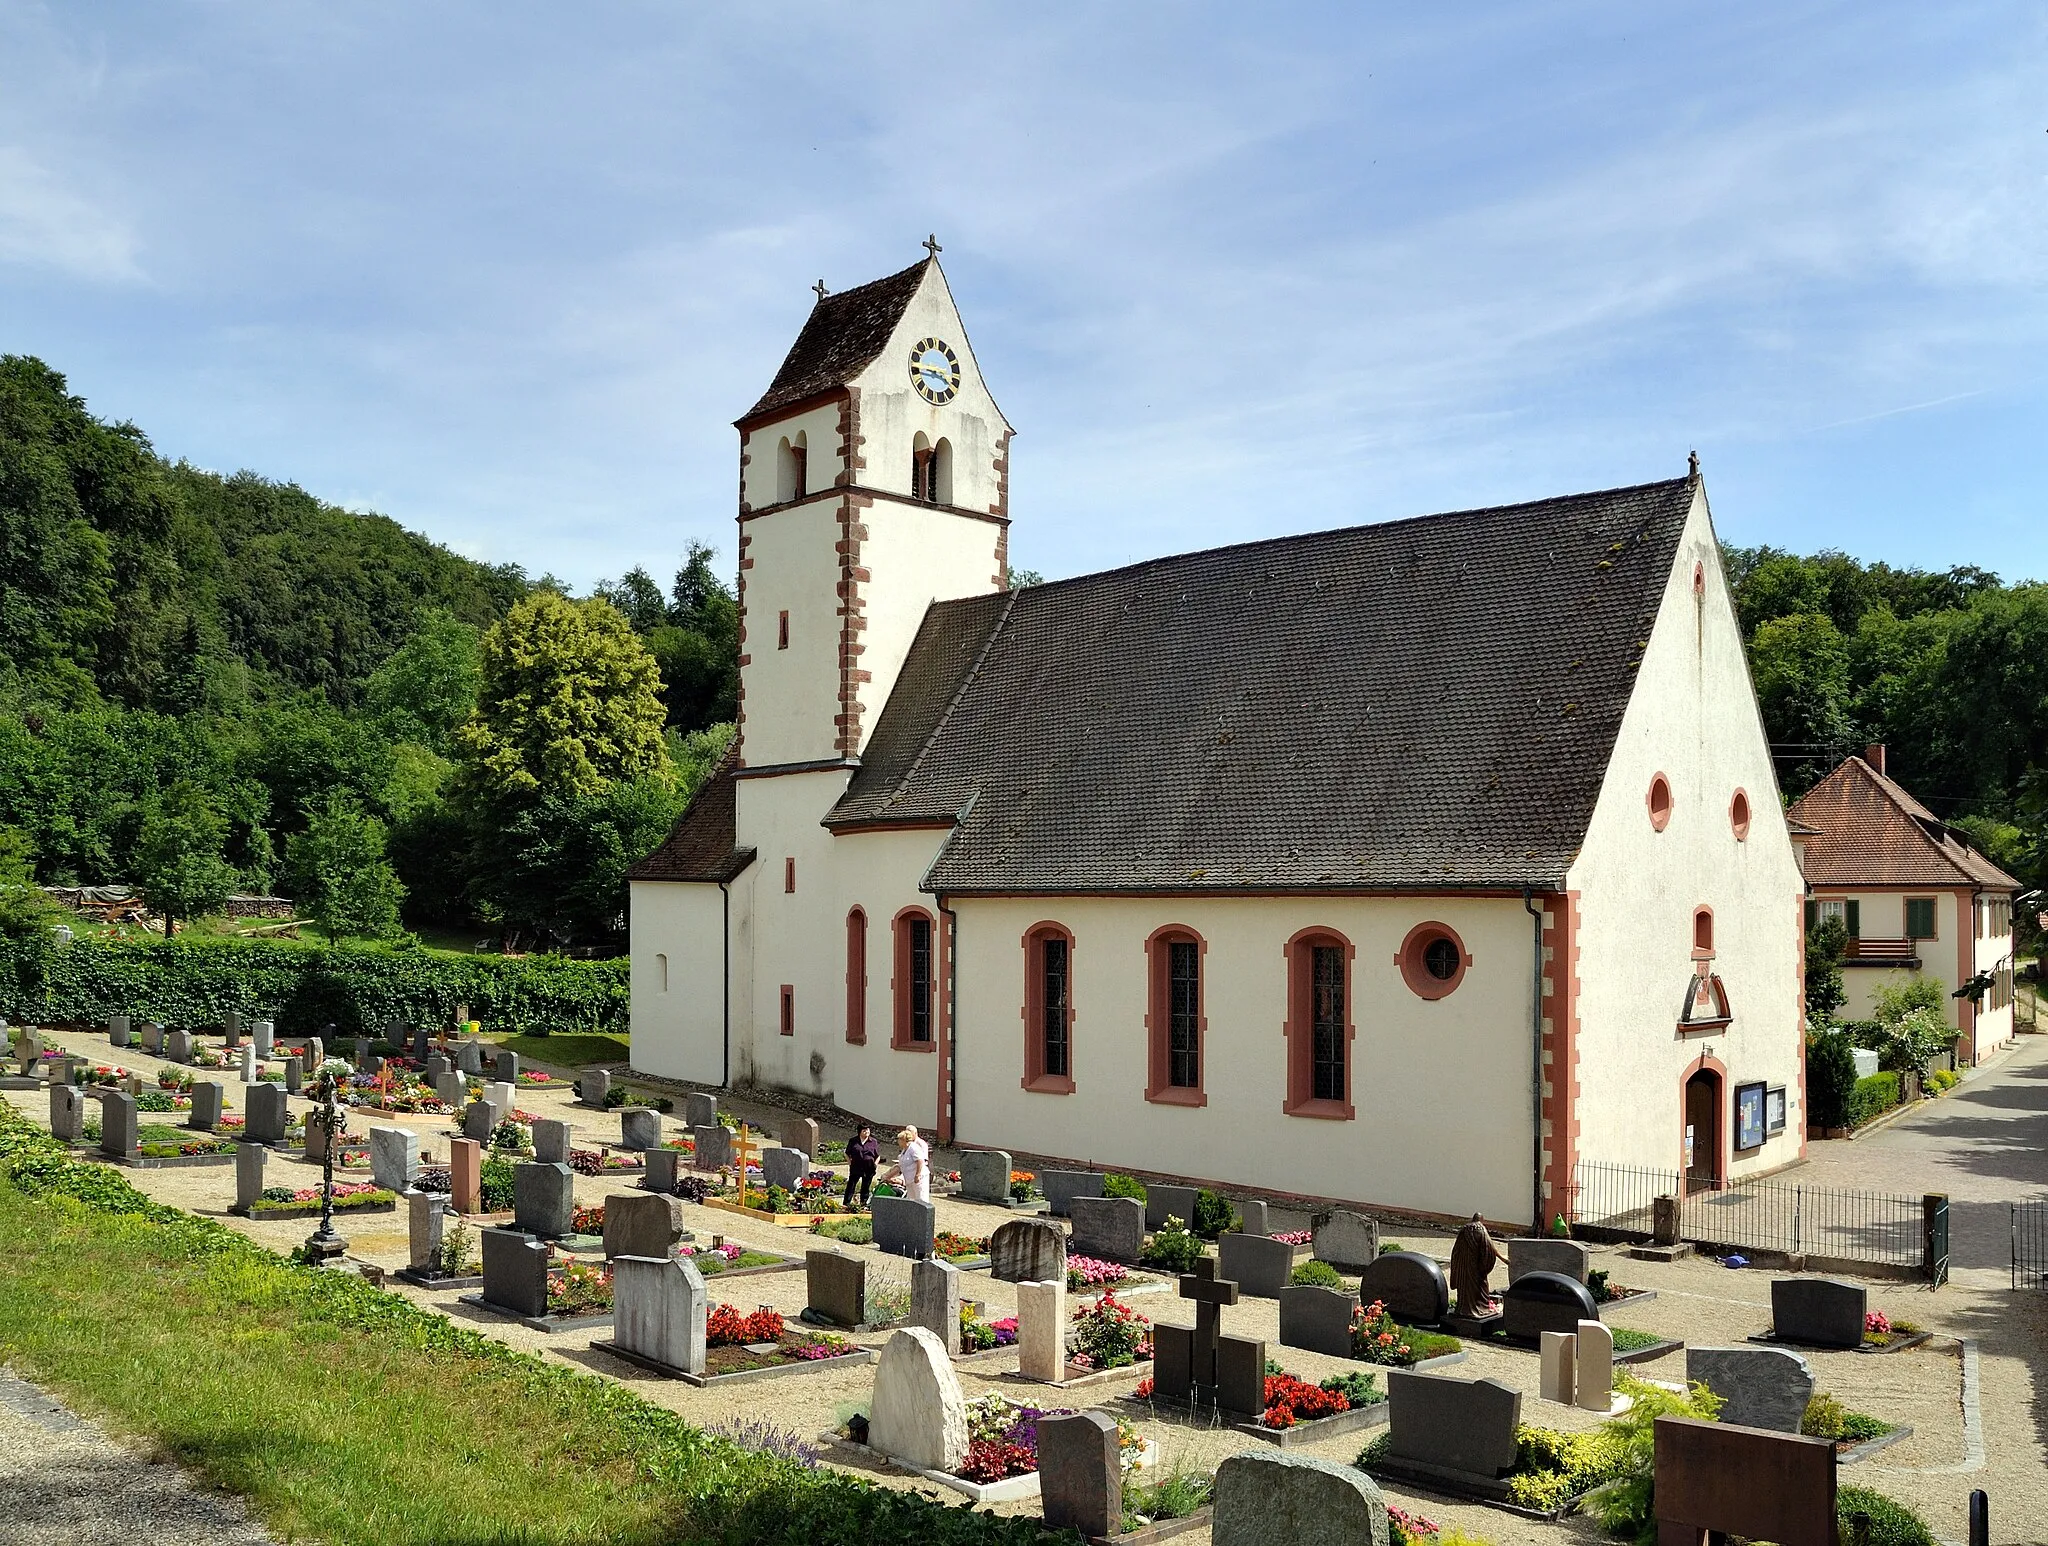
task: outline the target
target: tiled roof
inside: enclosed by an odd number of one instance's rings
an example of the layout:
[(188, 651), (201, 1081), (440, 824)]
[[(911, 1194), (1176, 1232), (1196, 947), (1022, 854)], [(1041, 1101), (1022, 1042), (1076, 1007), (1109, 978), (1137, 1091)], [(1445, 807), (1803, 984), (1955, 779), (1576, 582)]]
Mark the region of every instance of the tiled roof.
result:
[(1903, 788), (1859, 756), (1851, 756), (1793, 805), (1788, 815), (1816, 830), (1805, 842), (1805, 874), (1810, 885), (1832, 887), (1980, 886), (2018, 890), (2019, 883), (1948, 828)]
[(1690, 479), (1247, 544), (931, 607), (854, 778), (827, 825), (960, 818), (926, 883), (943, 892), (1551, 887), (1560, 883), (1580, 846), (1694, 494)]
[(629, 880), (649, 880), (709, 882), (730, 881), (753, 861), (755, 850), (736, 846), (735, 752), (730, 751), (697, 792), (667, 839), (654, 852), (627, 871)]
[(871, 363), (887, 343), (922, 281), (929, 258), (897, 273), (818, 300), (767, 391), (739, 422), (747, 421), (848, 383)]

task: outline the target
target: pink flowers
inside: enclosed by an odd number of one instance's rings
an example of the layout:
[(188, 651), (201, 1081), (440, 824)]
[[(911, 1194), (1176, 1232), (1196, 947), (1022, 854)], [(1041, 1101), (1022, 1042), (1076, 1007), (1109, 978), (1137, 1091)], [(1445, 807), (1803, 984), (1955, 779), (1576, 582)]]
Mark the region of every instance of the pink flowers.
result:
[(1070, 1255), (1067, 1260), (1068, 1288), (1072, 1290), (1112, 1285), (1124, 1281), (1128, 1276), (1127, 1269), (1116, 1263), (1084, 1256)]
[(1309, 1230), (1276, 1233), (1270, 1236), (1273, 1240), (1293, 1245), (1306, 1245), (1312, 1243), (1312, 1235)]
[(1871, 1311), (1866, 1314), (1864, 1330), (1866, 1335), (1889, 1336), (1894, 1328), (1885, 1313), (1877, 1311)]

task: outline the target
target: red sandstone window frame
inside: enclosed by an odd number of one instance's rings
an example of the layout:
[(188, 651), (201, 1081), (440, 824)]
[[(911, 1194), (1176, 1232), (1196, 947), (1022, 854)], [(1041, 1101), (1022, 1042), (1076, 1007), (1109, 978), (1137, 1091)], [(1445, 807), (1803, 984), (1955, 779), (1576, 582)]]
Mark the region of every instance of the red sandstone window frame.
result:
[[(1151, 1103), (1198, 1108), (1206, 1105), (1205, 1086), (1209, 1037), (1206, 1012), (1206, 939), (1191, 927), (1171, 923), (1154, 931), (1145, 942), (1148, 991), (1145, 1021), (1148, 1051), (1146, 1100)], [(1196, 996), (1195, 1083), (1191, 1086), (1172, 1084), (1172, 1023), (1171, 946), (1190, 943), (1196, 949)]]
[[(1322, 1120), (1356, 1120), (1356, 1109), (1351, 1098), (1357, 1073), (1355, 1054), (1356, 1030), (1355, 947), (1343, 933), (1324, 926), (1314, 926), (1295, 933), (1284, 947), (1287, 970), (1287, 1017), (1283, 1028), (1286, 1042), (1286, 1093), (1282, 1109), (1285, 1115)], [(1342, 953), (1344, 1002), (1343, 1063), (1343, 1100), (1314, 1098), (1314, 950), (1319, 946), (1338, 948)]]
[(1667, 828), (1672, 817), (1675, 801), (1671, 782), (1666, 774), (1660, 771), (1654, 774), (1646, 793), (1646, 805), (1653, 830), (1661, 832)]
[(794, 986), (786, 983), (779, 986), (779, 1035), (786, 1037), (793, 1037), (795, 1027)]
[[(935, 1052), (937, 1015), (935, 1002), (940, 975), (938, 926), (932, 914), (923, 908), (910, 907), (900, 910), (893, 920), (894, 972), (892, 979), (893, 1016), (891, 1045), (893, 1050), (927, 1053)], [(921, 921), (928, 931), (926, 1002), (928, 1036), (924, 1040), (913, 1039), (913, 928)]]
[(867, 916), (863, 908), (856, 906), (849, 910), (846, 920), (846, 1016), (845, 1041), (852, 1045), (864, 1045), (866, 1041), (867, 971)]
[(1746, 841), (1751, 829), (1752, 819), (1751, 805), (1745, 790), (1737, 787), (1730, 804), (1730, 820), (1733, 833), (1738, 842)]
[[(1416, 925), (1408, 933), (1394, 959), (1406, 986), (1417, 996), (1427, 1001), (1441, 1000), (1456, 990), (1473, 961), (1460, 936), (1450, 925), (1432, 919)], [(1438, 978), (1427, 966), (1427, 952), (1439, 941), (1449, 942), (1457, 951), (1457, 964), (1449, 978)]]
[(1714, 959), (1715, 954), (1715, 923), (1713, 909), (1709, 906), (1701, 905), (1694, 909), (1692, 924), (1693, 931), (1691, 957), (1694, 961)]
[[(1071, 1094), (1075, 1089), (1074, 1069), (1075, 941), (1070, 930), (1054, 920), (1042, 920), (1026, 930), (1022, 938), (1024, 965), (1024, 989), (1022, 1015), (1024, 1035), (1024, 1073), (1019, 1086), (1030, 1093)], [(1065, 1001), (1062, 1019), (1066, 1069), (1065, 1073), (1048, 1073), (1046, 1053), (1045, 944), (1050, 941), (1062, 942), (1065, 954)]]

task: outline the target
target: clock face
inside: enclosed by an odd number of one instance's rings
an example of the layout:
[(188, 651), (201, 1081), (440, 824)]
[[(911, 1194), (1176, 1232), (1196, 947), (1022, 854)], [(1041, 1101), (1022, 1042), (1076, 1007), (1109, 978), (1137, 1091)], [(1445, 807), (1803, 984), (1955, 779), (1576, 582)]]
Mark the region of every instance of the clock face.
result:
[(956, 393), (961, 379), (958, 358), (948, 344), (935, 337), (927, 337), (916, 344), (911, 351), (909, 366), (912, 383), (919, 394), (932, 404), (941, 405), (949, 401)]

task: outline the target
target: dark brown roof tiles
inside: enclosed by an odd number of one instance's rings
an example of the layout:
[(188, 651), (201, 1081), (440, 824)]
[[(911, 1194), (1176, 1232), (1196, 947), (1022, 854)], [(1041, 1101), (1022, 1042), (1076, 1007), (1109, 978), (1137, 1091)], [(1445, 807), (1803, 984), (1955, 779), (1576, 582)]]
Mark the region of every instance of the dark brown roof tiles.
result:
[(888, 341), (923, 280), (929, 258), (899, 272), (817, 301), (765, 395), (738, 421), (742, 424), (851, 382), (877, 357)]

